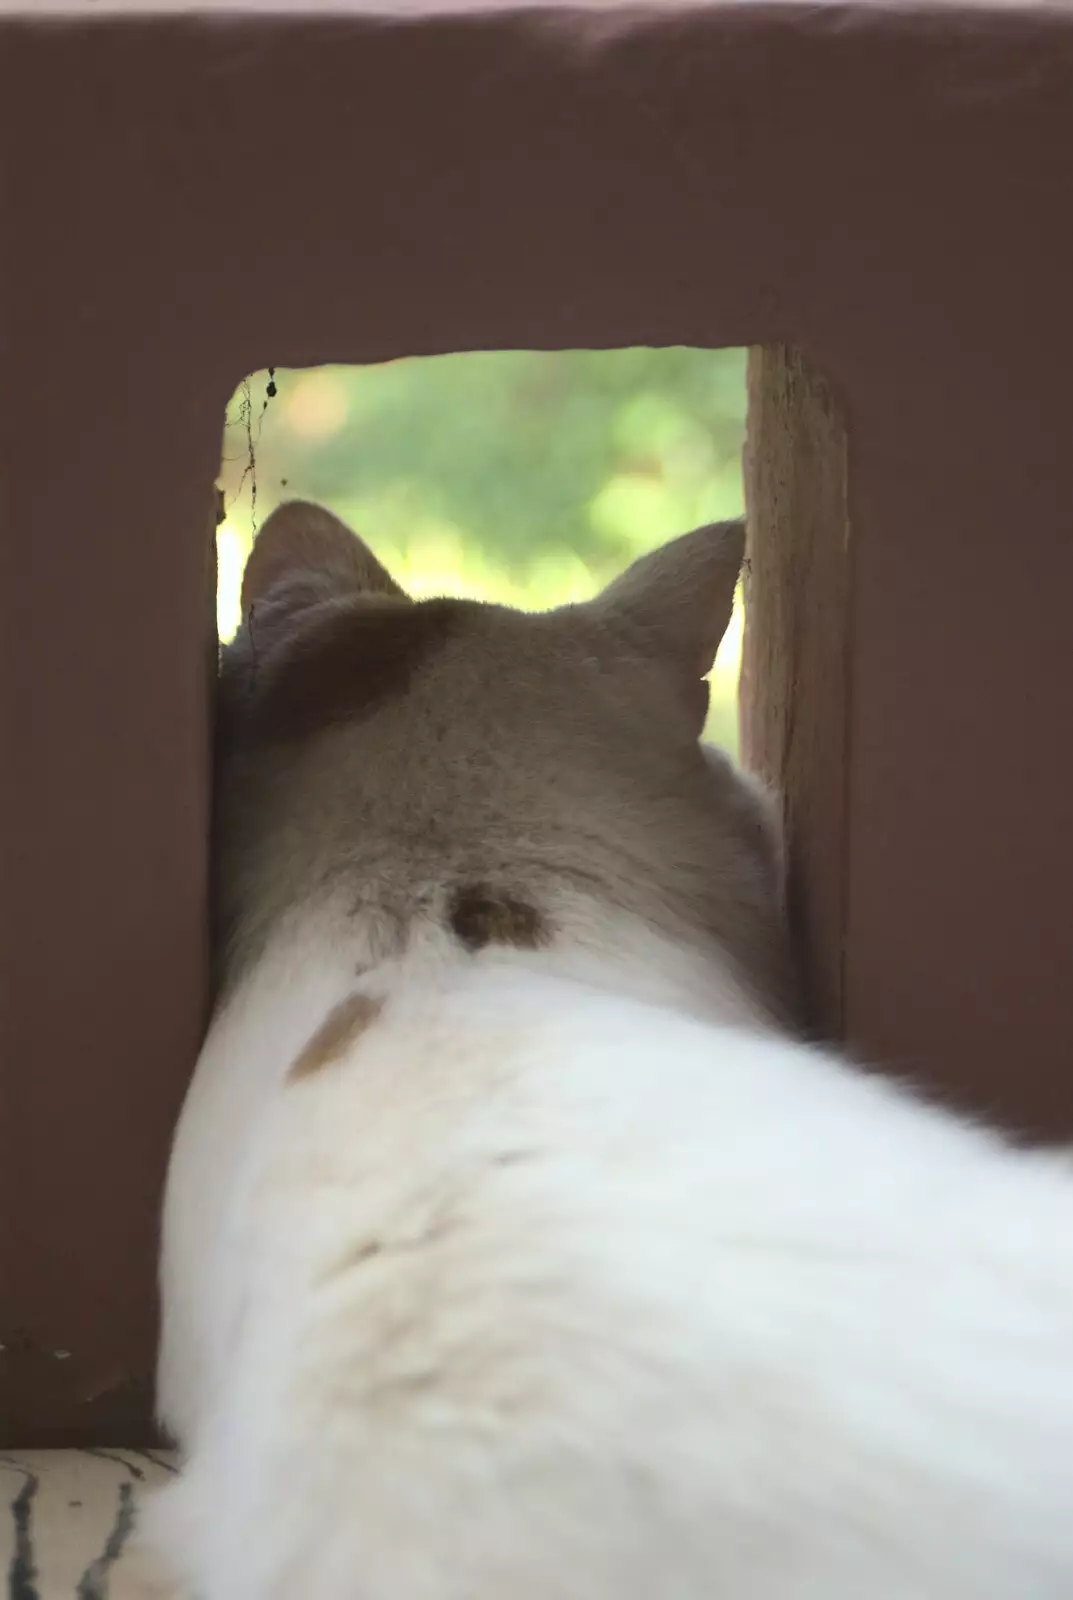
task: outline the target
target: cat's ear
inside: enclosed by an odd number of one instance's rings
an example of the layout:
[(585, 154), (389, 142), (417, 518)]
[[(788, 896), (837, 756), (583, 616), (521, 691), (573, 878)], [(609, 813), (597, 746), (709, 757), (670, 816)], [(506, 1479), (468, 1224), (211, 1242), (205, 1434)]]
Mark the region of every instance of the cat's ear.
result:
[(404, 592), (358, 536), (330, 512), (313, 504), (294, 500), (280, 505), (266, 520), (257, 535), (244, 572), (241, 595), (243, 618), (248, 618), (252, 607), (268, 602), (275, 610), (303, 609), (314, 602), (366, 594), (406, 599)]
[(597, 600), (596, 605), (608, 619), (627, 625), (635, 649), (678, 670), (686, 682), (698, 682), (709, 673), (732, 614), (735, 591), (744, 555), (745, 523), (738, 520), (706, 526), (676, 539), (634, 562)]

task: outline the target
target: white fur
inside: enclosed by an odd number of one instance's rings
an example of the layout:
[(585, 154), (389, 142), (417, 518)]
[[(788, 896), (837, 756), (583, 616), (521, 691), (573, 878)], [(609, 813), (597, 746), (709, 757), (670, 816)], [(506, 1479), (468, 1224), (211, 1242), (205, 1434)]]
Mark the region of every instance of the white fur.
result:
[[(584, 955), (490, 951), (467, 957), (430, 929), (403, 957), (354, 979), (361, 955), (327, 912), (285, 927), (215, 1021), (179, 1128), (166, 1202), (161, 1403), (187, 1457), (183, 1477), (153, 1505), (147, 1530), (200, 1600), (1067, 1600), (1073, 1593), (1073, 1172), (1057, 1158), (1020, 1152), (874, 1077), (763, 1030), (728, 978), (702, 989), (634, 927), (612, 929)], [(382, 1014), (341, 1059), (294, 1083), (286, 1070), (328, 1010), (357, 987), (384, 1000)]]

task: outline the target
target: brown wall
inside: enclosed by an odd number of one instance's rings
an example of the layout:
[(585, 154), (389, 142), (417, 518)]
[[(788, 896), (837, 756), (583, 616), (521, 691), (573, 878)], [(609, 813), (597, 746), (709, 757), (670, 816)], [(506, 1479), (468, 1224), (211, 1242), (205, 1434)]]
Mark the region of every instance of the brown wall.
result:
[(10, 1440), (131, 1435), (152, 1345), (154, 1220), (166, 1140), (202, 1025), (206, 822), (206, 524), (225, 397), (248, 369), (493, 346), (795, 343), (824, 374), (848, 421), (849, 617), (812, 589), (803, 619), (846, 631), (850, 689), (834, 764), (847, 812), (833, 845), (841, 874), (841, 1016), (860, 1047), (1032, 1129), (1073, 1127), (1067, 916), (1073, 885), (1069, 805), (1073, 684), (1069, 359), (1073, 346), (1073, 19), (1065, 8), (697, 3), (683, 8), (545, 7), (460, 16), (449, 6), (343, 6), (323, 17), (244, 5), (241, 20), (127, 13), (62, 19), (29, 9), (0, 17), (4, 383), (0, 386), (3, 781), (0, 920), (3, 1430)]

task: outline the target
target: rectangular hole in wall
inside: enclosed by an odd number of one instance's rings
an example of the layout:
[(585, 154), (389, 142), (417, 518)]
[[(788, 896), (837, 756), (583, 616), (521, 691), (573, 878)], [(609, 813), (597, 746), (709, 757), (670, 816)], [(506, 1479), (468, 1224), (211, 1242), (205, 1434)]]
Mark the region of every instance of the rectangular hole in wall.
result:
[[(742, 458), (746, 402), (745, 351), (630, 348), (606, 351), (508, 351), (400, 359), (379, 366), (260, 371), (241, 385), (228, 410), (221, 477), (226, 516), (218, 531), (220, 636), (227, 639), (237, 626), (241, 572), (255, 529), (280, 500), (302, 498), (322, 502), (358, 530), (410, 594), (467, 596), (537, 610), (591, 597), (637, 556), (694, 527), (743, 513)], [(737, 697), (743, 618), (740, 600), (712, 674), (707, 737), (733, 751), (738, 747)]]

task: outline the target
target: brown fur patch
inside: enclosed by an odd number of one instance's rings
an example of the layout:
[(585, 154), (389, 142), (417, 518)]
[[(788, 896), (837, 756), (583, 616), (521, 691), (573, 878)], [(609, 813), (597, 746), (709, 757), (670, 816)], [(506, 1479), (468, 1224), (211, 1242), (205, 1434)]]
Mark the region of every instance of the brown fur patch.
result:
[(532, 905), (480, 884), (462, 885), (453, 891), (448, 907), (449, 927), (466, 949), (475, 952), (490, 944), (510, 945), (520, 948), (537, 948), (547, 943), (550, 935), (542, 914)]
[(299, 1081), (314, 1074), (340, 1057), (349, 1046), (378, 1019), (383, 1007), (383, 1001), (356, 992), (335, 1007), (316, 1031), (290, 1067), (287, 1076), (292, 1081)]
[(306, 737), (328, 726), (357, 719), (405, 692), (417, 670), (457, 629), (468, 608), (465, 602), (434, 600), (417, 604), (407, 601), (384, 600), (331, 603), (311, 615), (311, 621), (257, 672), (248, 730), (257, 738), (280, 742)]

